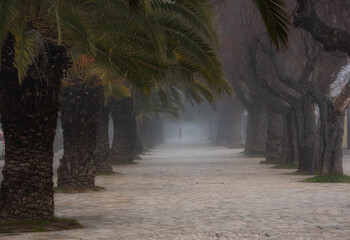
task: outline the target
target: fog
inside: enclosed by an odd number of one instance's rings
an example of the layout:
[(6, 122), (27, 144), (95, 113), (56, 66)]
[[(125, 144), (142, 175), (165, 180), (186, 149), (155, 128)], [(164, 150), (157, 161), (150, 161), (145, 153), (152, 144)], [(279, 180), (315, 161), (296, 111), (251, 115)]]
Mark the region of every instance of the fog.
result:
[(167, 140), (190, 140), (207, 138), (207, 140), (210, 136), (210, 129), (208, 129), (209, 125), (205, 122), (191, 121), (169, 121), (164, 123), (164, 139)]

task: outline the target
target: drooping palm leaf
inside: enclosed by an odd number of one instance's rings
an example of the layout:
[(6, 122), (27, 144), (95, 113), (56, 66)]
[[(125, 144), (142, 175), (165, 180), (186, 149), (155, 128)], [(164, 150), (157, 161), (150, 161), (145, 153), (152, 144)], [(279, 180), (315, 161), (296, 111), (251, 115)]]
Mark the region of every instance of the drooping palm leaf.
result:
[(1, 48), (3, 44), (7, 35), (9, 25), (11, 22), (17, 15), (19, 13), (21, 1), (19, 0), (0, 0), (0, 46)]
[(255, 4), (256, 4), (258, 8), (262, 18), (266, 26), (267, 31), (271, 40), (278, 49), (279, 49), (281, 45), (284, 49), (287, 45), (288, 39), (288, 24), (289, 26), (288, 15), (284, 8), (286, 3), (282, 0), (253, 0)]
[[(9, 29), (8, 29), (11, 22), (17, 15), (19, 13), (20, 5), (21, 0), (0, 0), (0, 49), (2, 49), (3, 44), (5, 40)], [(0, 52), (0, 60), (1, 58), (1, 50)], [(0, 70), (1, 68), (1, 60), (0, 62)]]
[(25, 33), (23, 26), (17, 26), (12, 33), (14, 35), (15, 41), (14, 49), (15, 55), (13, 60), (14, 64), (18, 71), (18, 76), (20, 84), (25, 77), (30, 66), (33, 63), (39, 52), (43, 47), (43, 40), (41, 36), (38, 31), (34, 30), (29, 31)]
[[(213, 25), (213, 7), (210, 8), (208, 4), (197, 4), (196, 5), (197, 1), (184, 1), (186, 2), (177, 1), (171, 4), (167, 2), (160, 0), (153, 0), (151, 5), (159, 11), (170, 12), (179, 16), (189, 25), (193, 28), (196, 28), (198, 32), (204, 36), (208, 41), (216, 47), (218, 47), (219, 43), (219, 39), (218, 34)], [(191, 9), (197, 10), (201, 10), (201, 14), (197, 16), (196, 12), (191, 11)], [(187, 6), (190, 5), (190, 8)]]

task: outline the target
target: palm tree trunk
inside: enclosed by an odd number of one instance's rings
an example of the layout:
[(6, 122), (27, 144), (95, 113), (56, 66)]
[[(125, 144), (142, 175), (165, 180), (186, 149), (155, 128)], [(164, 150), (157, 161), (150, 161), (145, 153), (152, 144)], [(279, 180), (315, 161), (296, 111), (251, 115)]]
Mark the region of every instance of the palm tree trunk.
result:
[(267, 137), (266, 152), (265, 154), (266, 158), (265, 163), (270, 163), (275, 164), (280, 163), (282, 159), (283, 137), (283, 118), (281, 114), (275, 113), (270, 110), (269, 109), (267, 116), (268, 116), (267, 133)]
[(338, 111), (334, 108), (332, 103), (328, 103), (328, 105), (326, 101), (320, 104), (320, 109), (321, 131), (321, 139), (323, 140), (321, 150), (322, 148), (321, 159), (321, 168), (320, 175), (330, 175), (343, 174), (342, 146), (344, 129), (344, 114)]
[(105, 106), (104, 102), (101, 108), (102, 108), (101, 115), (98, 127), (97, 136), (97, 141), (96, 152), (95, 156), (96, 170), (102, 172), (109, 172), (113, 171), (112, 167), (112, 163), (110, 162), (110, 158), (108, 158), (109, 146), (109, 136), (108, 132), (109, 124), (109, 106)]
[(111, 114), (113, 121), (114, 129), (114, 133), (112, 145), (112, 148), (109, 154), (109, 157), (113, 164), (114, 163), (121, 164), (130, 163), (133, 161), (135, 154), (136, 120), (133, 111), (133, 103), (132, 98), (127, 98), (120, 101), (112, 100), (111, 103)]
[(245, 153), (260, 154), (265, 154), (266, 143), (267, 139), (267, 113), (265, 104), (257, 102), (251, 109), (248, 109), (247, 128), (247, 133), (245, 149)]
[(299, 171), (311, 171), (312, 167), (312, 162), (313, 142), (315, 141), (316, 125), (314, 110), (313, 103), (312, 105), (311, 98), (307, 95), (302, 96), (302, 102), (301, 106), (295, 109), (295, 116), (297, 124), (298, 133), (299, 153), (298, 151), (299, 159)]
[(152, 141), (152, 122), (149, 118), (144, 116), (142, 120), (142, 122), (140, 126), (140, 133), (143, 144), (143, 145), (145, 149), (146, 150), (150, 149), (154, 147), (154, 143)]
[(144, 152), (144, 146), (141, 138), (139, 126), (137, 124), (136, 129), (136, 138), (135, 153), (138, 154), (143, 154)]
[(28, 76), (19, 85), (17, 71), (12, 66), (12, 62), (8, 60), (13, 56), (11, 40), (7, 40), (2, 55), (2, 69), (0, 73), (0, 113), (6, 146), (5, 163), (3, 171), (3, 179), (0, 192), (0, 221), (8, 221), (26, 219), (52, 219), (54, 212), (53, 185), (53, 144), (61, 98), (61, 81), (64, 71), (68, 67), (69, 63), (65, 48), (51, 43), (45, 43), (45, 57), (41, 56), (37, 57), (36, 66), (30, 67)]
[(283, 114), (283, 138), (282, 157), (281, 164), (284, 165), (297, 164), (298, 162), (298, 145), (297, 128), (293, 112), (289, 111)]
[(64, 87), (63, 94), (61, 117), (64, 140), (64, 155), (60, 161), (60, 165), (58, 169), (58, 186), (62, 187), (77, 186), (84, 186), (93, 187), (95, 183), (95, 177), (96, 169), (94, 161), (94, 157), (96, 149), (96, 140), (98, 124), (101, 113), (101, 107), (103, 100), (103, 88), (93, 83), (87, 83), (81, 84), (79, 79), (76, 84)]

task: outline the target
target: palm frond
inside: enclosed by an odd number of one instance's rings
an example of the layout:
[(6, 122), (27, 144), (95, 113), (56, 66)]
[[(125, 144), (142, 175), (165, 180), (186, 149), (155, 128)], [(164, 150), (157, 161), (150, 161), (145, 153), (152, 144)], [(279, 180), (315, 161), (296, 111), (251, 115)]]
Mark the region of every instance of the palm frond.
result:
[(1, 48), (5, 40), (9, 26), (11, 22), (17, 15), (20, 11), (21, 1), (19, 0), (0, 0), (0, 44)]
[(278, 49), (279, 49), (281, 45), (284, 49), (287, 45), (288, 41), (288, 31), (289, 33), (288, 26), (289, 24), (287, 12), (284, 9), (286, 3), (282, 0), (253, 0), (255, 4), (256, 4), (258, 8), (262, 18), (266, 26), (267, 31), (271, 40)]
[[(16, 17), (20, 11), (21, 1), (19, 0), (0, 0), (0, 49), (2, 49), (2, 47), (7, 36), (9, 25), (12, 24), (12, 20), (16, 18)], [(1, 50), (0, 52), (0, 60), (1, 58)], [(1, 60), (0, 62), (0, 68), (1, 66)]]
[(61, 6), (57, 11), (57, 18), (61, 20), (61, 24), (65, 27), (65, 29), (69, 31), (69, 36), (66, 37), (70, 39), (70, 45), (74, 44), (74, 46), (78, 47), (83, 51), (92, 53), (90, 54), (95, 54), (96, 49), (92, 38), (85, 23), (89, 23), (83, 19), (82, 19), (81, 15), (72, 8), (72, 6)]
[[(217, 47), (219, 46), (219, 39), (218, 34), (213, 25), (213, 11), (214, 7), (209, 4), (196, 4), (196, 1), (185, 1), (186, 3), (181, 1), (171, 2), (159, 0), (152, 0), (152, 7), (158, 11), (165, 12), (169, 12), (176, 15), (180, 16), (183, 20), (185, 22), (193, 28), (194, 28), (200, 33), (212, 44)], [(203, 14), (195, 14), (200, 8), (202, 13)], [(188, 6), (190, 2), (190, 9)], [(191, 9), (194, 10), (196, 11), (191, 11)]]
[(130, 91), (128, 87), (122, 82), (120, 81), (116, 81), (118, 82), (112, 82), (111, 91), (111, 97), (112, 97), (117, 100), (121, 100), (125, 98), (131, 97)]
[(11, 32), (14, 36), (15, 40), (14, 51), (15, 55), (13, 61), (14, 66), (17, 68), (19, 81), (21, 83), (26, 76), (29, 68), (33, 63), (35, 58), (43, 47), (43, 40), (39, 32), (35, 30), (27, 31), (29, 32), (24, 32), (24, 26), (18, 26)]
[[(214, 95), (208, 86), (203, 82), (199, 80), (195, 80), (189, 87), (190, 90), (193, 95), (195, 100), (196, 100), (197, 104), (200, 104), (202, 101), (201, 96), (200, 98), (199, 94), (203, 96), (209, 103), (213, 103), (215, 101), (215, 97)], [(199, 95), (199, 99), (198, 97)]]
[(148, 0), (123, 0), (127, 2), (132, 12), (136, 12), (136, 13), (142, 8), (144, 8), (148, 14), (149, 10), (150, 12), (150, 1)]
[(57, 28), (58, 44), (61, 44), (62, 40), (62, 33), (61, 26), (62, 24), (60, 14), (60, 7), (59, 2), (60, 4), (59, 0), (52, 0), (52, 3), (54, 11), (55, 17)]

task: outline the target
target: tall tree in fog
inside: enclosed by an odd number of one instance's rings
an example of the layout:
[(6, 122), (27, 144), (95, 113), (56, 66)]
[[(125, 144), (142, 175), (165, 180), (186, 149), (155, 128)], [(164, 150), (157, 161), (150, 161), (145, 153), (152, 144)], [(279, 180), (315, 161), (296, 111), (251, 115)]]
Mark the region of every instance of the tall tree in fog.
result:
[(129, 97), (119, 101), (113, 100), (110, 104), (110, 112), (113, 120), (114, 130), (112, 146), (108, 158), (110, 158), (112, 163), (123, 164), (129, 163), (133, 161), (135, 157), (136, 141), (136, 134), (137, 128), (136, 121), (133, 109), (133, 99)]
[[(328, 96), (320, 94), (312, 85), (305, 87), (294, 84), (290, 86), (302, 93), (308, 93), (313, 97), (320, 109), (320, 116), (321, 126), (320, 133), (323, 138), (321, 158), (321, 174), (343, 174), (342, 161), (342, 147), (344, 119), (344, 114), (350, 102), (350, 80), (348, 80), (342, 92), (336, 97), (332, 99)], [(341, 3), (341, 9), (337, 8), (337, 2), (325, 3), (325, 12), (329, 11), (331, 17), (328, 18), (328, 21), (322, 20), (316, 10), (312, 1), (308, 0), (297, 0), (298, 4), (294, 16), (294, 26), (301, 28), (310, 33), (312, 37), (322, 44), (326, 51), (340, 51), (345, 53), (350, 57), (350, 35), (348, 22), (350, 9), (350, 4), (345, 1)], [(341, 19), (344, 15), (346, 19)]]
[(111, 162), (109, 160), (108, 156), (110, 148), (109, 143), (110, 139), (109, 138), (109, 104), (104, 102), (101, 107), (101, 114), (100, 119), (98, 123), (97, 133), (96, 140), (96, 150), (94, 158), (95, 160), (96, 167), (96, 171), (102, 173), (108, 173), (113, 171)]
[[(295, 31), (291, 32), (292, 39), (288, 46), (287, 59), (283, 61), (283, 53), (277, 54), (267, 43), (267, 46), (261, 38), (263, 34), (258, 28), (256, 38), (251, 41), (253, 44), (246, 49), (247, 62), (250, 66), (250, 69), (242, 69), (238, 79), (244, 79), (244, 81), (249, 87), (249, 93), (240, 82), (235, 83), (236, 90), (245, 103), (252, 99), (252, 95), (256, 95), (271, 107), (275, 112), (286, 113), (290, 112), (292, 115), (287, 114), (287, 119), (295, 119), (295, 124), (289, 124), (285, 120), (286, 126), (296, 126), (295, 131), (297, 134), (294, 138), (293, 133), (289, 131), (288, 142), (295, 142), (295, 137), (298, 139), (298, 144), (294, 147), (301, 151), (294, 151), (294, 154), (301, 155), (305, 154), (302, 149), (306, 147), (310, 147), (314, 137), (315, 127), (313, 118), (314, 110), (313, 106), (316, 103), (320, 109), (325, 107), (330, 84), (335, 80), (334, 75), (344, 63), (344, 58), (336, 61), (340, 62), (328, 75), (320, 70), (325, 68), (319, 65), (325, 63), (324, 59), (331, 58), (331, 56), (321, 56), (317, 48), (317, 44), (311, 42), (311, 45), (303, 47), (301, 44), (306, 44), (310, 40), (305, 41), (306, 37), (301, 39)], [(320, 155), (322, 167), (322, 174), (342, 173), (341, 157), (338, 156), (341, 152), (342, 126), (341, 120), (336, 126), (336, 131), (329, 134), (324, 133), (325, 119), (322, 120), (322, 114), (325, 110), (321, 110), (321, 140), (321, 151)], [(306, 58), (304, 62), (300, 62), (303, 69), (292, 69), (298, 66), (298, 62), (291, 60), (285, 61), (289, 58), (293, 60), (293, 49), (305, 50), (305, 54)], [(260, 25), (252, 21), (246, 21), (243, 17), (236, 22), (248, 23), (254, 26)], [(264, 73), (260, 71), (253, 71), (260, 66), (273, 72)], [(289, 70), (294, 74), (300, 74), (297, 78), (287, 74)], [(246, 32), (244, 37), (250, 36), (252, 32), (250, 28), (250, 32)], [(244, 46), (248, 45), (250, 41), (241, 41)], [(299, 53), (294, 59), (302, 59)], [(334, 121), (329, 127), (334, 130)], [(324, 164), (329, 161), (334, 162), (331, 164)], [(330, 141), (329, 137), (333, 137), (334, 141)], [(270, 61), (271, 66), (265, 65)], [(330, 20), (334, 21), (334, 14)], [(282, 68), (284, 61), (286, 65)], [(279, 80), (275, 83), (273, 79)], [(306, 166), (301, 166), (302, 170)], [(294, 0), (289, 2), (293, 4)], [(240, 41), (235, 39), (236, 43)], [(290, 127), (287, 129), (294, 129)]]

